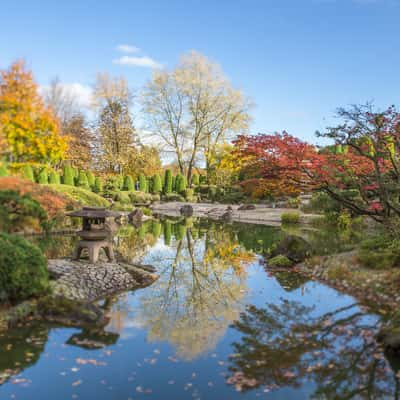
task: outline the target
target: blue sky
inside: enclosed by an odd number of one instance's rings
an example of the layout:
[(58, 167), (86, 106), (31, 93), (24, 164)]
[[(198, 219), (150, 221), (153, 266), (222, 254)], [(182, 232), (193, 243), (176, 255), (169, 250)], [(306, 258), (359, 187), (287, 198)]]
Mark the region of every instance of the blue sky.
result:
[[(88, 87), (93, 83), (97, 72), (106, 71), (116, 75), (125, 75), (134, 89), (139, 89), (151, 75), (151, 62), (173, 68), (182, 53), (195, 49), (221, 64), (234, 86), (239, 87), (255, 101), (253, 133), (285, 130), (306, 140), (315, 141), (314, 132), (330, 123), (335, 109), (340, 106), (373, 100), (377, 106), (399, 105), (400, 87), (399, 71), (400, 61), (399, 41), (400, 35), (400, 0), (160, 0), (135, 1), (129, 0), (10, 1), (2, 1), (0, 12), (0, 67), (6, 67), (17, 58), (25, 58), (41, 85), (46, 85), (56, 74), (63, 82)], [(137, 57), (132, 61), (146, 66), (123, 65), (112, 62), (122, 56)], [(117, 50), (117, 46), (122, 44), (138, 47), (140, 52), (124, 53)]]

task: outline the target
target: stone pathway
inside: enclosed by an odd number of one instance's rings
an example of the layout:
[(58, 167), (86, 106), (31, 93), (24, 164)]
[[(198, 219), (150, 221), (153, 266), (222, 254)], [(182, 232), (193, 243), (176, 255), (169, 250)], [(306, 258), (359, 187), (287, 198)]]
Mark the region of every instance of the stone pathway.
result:
[(89, 264), (83, 261), (74, 261), (66, 259), (54, 259), (48, 261), (48, 268), (51, 277), (56, 279), (51, 282), (54, 295), (66, 298), (70, 300), (74, 300), (90, 302), (107, 297), (119, 292), (145, 286), (153, 282), (157, 279), (157, 275), (128, 264), (120, 263), (98, 262), (95, 264)]

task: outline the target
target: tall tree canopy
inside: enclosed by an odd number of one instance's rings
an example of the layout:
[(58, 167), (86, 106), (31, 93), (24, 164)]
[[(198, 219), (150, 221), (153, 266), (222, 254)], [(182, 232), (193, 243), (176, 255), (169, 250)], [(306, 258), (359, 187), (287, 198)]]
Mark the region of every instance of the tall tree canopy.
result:
[(3, 152), (9, 160), (21, 162), (28, 161), (51, 163), (56, 163), (64, 158), (68, 147), (67, 140), (60, 135), (58, 121), (50, 108), (45, 106), (39, 94), (37, 85), (34, 81), (31, 71), (27, 70), (23, 61), (17, 61), (11, 65), (9, 69), (0, 71), (0, 143)]
[(286, 195), (297, 194), (304, 190), (323, 190), (343, 206), (355, 214), (368, 216), (379, 222), (390, 223), (394, 217), (400, 217), (400, 115), (393, 106), (384, 111), (376, 111), (371, 104), (337, 110), (342, 123), (334, 127), (327, 128), (326, 132), (318, 135), (334, 140), (334, 145), (319, 150), (314, 147), (286, 133), (273, 135), (241, 136), (236, 143), (236, 156), (240, 159), (246, 159), (242, 172), (242, 182), (244, 186), (254, 185), (251, 190), (274, 195)]
[(149, 128), (152, 133), (162, 141), (164, 151), (169, 152), (175, 155), (181, 173), (185, 175), (190, 183), (193, 169), (200, 157), (205, 161), (208, 171), (212, 163), (217, 145), (225, 140), (232, 138), (234, 134), (245, 131), (250, 120), (249, 111), (250, 103), (239, 90), (233, 88), (218, 66), (199, 53), (192, 52), (182, 57), (177, 67), (170, 71), (157, 71), (145, 88), (143, 95), (144, 110), (148, 119)]
[(106, 74), (99, 74), (97, 79), (94, 91), (94, 95), (95, 105), (98, 111), (98, 116), (96, 126), (96, 132), (99, 146), (97, 155), (100, 168), (108, 172), (124, 173), (131, 157), (131, 152), (135, 147), (137, 141), (136, 134), (130, 111), (132, 96), (125, 78), (113, 78)]
[(46, 103), (53, 111), (60, 122), (61, 133), (69, 139), (69, 148), (65, 158), (78, 168), (83, 169), (88, 169), (91, 164), (91, 148), (93, 141), (93, 134), (86, 117), (85, 111), (75, 93), (63, 85), (58, 78), (55, 78), (44, 92), (44, 98)]

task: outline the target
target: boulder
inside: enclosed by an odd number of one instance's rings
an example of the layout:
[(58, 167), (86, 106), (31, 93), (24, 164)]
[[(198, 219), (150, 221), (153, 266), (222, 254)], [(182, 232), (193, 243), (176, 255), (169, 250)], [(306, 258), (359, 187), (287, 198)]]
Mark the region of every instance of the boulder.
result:
[(232, 209), (229, 205), (226, 210), (221, 216), (221, 220), (225, 222), (230, 222), (232, 221), (233, 213)]
[(254, 210), (256, 209), (255, 205), (251, 204), (245, 204), (241, 205), (238, 209), (240, 211)]
[(192, 206), (188, 204), (184, 205), (180, 208), (180, 214), (185, 217), (189, 217), (193, 216), (193, 211), (194, 211)]
[(131, 224), (135, 224), (142, 221), (144, 213), (143, 212), (141, 209), (137, 208), (128, 214), (128, 222)]
[(302, 238), (298, 236), (290, 235), (286, 235), (281, 241), (276, 248), (272, 253), (272, 258), (279, 255), (283, 255), (285, 256), (294, 263), (299, 263), (305, 260), (305, 258), (311, 255), (311, 245), (307, 241)]

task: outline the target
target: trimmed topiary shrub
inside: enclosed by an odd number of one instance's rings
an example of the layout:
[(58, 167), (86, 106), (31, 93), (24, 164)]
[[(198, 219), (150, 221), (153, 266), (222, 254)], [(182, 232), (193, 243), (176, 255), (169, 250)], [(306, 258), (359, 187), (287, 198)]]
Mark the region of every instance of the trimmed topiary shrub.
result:
[(131, 191), (135, 190), (134, 184), (132, 176), (128, 175), (124, 177), (124, 183), (123, 190), (127, 191)]
[(176, 177), (174, 176), (172, 176), (172, 192), (175, 192), (176, 190)]
[(96, 177), (95, 180), (93, 190), (96, 193), (101, 193), (103, 190), (103, 183), (101, 178), (100, 177)]
[(147, 192), (148, 187), (147, 180), (145, 176), (146, 175), (140, 174), (139, 179), (139, 190), (145, 193)]
[(285, 212), (287, 213), (282, 213), (281, 218), (282, 225), (283, 224), (298, 224), (300, 221), (300, 214), (297, 212)]
[(166, 220), (164, 223), (163, 229), (164, 241), (165, 245), (169, 245), (168, 246), (171, 244), (172, 232), (172, 225), (171, 221)]
[(191, 184), (194, 186), (198, 186), (200, 183), (199, 175), (197, 174), (193, 174), (191, 180)]
[(49, 284), (46, 259), (38, 247), (35, 246), (22, 237), (16, 235), (12, 235), (0, 232), (0, 301), (21, 301), (33, 296), (40, 295), (47, 291)]
[(179, 174), (176, 176), (175, 191), (180, 194), (184, 194), (185, 191), (187, 187), (187, 182), (186, 177), (180, 174)]
[(46, 169), (42, 169), (38, 175), (37, 183), (42, 184), (47, 184), (49, 183), (48, 174)]
[(157, 193), (161, 193), (162, 189), (162, 183), (160, 175), (156, 174), (153, 176), (153, 180), (152, 193), (157, 194)]
[(167, 169), (165, 172), (164, 181), (164, 193), (167, 194), (172, 193), (173, 188), (172, 181), (172, 175), (171, 170)]
[(79, 175), (77, 181), (77, 186), (85, 189), (89, 190), (90, 188), (86, 174), (82, 169), (79, 173)]
[(32, 165), (26, 164), (23, 167), (23, 177), (28, 180), (32, 182), (35, 182), (33, 170), (31, 166)]
[(89, 172), (86, 172), (87, 180), (88, 183), (90, 188), (93, 188), (94, 186), (95, 181), (95, 177), (91, 171), (87, 171)]
[(63, 170), (63, 176), (62, 183), (65, 185), (75, 186), (74, 179), (74, 172), (71, 166), (70, 165), (66, 165)]
[(8, 176), (8, 170), (5, 165), (0, 165), (0, 177), (3, 177)]
[(49, 176), (49, 183), (52, 184), (60, 184), (60, 176), (56, 171), (52, 170), (51, 169)]

